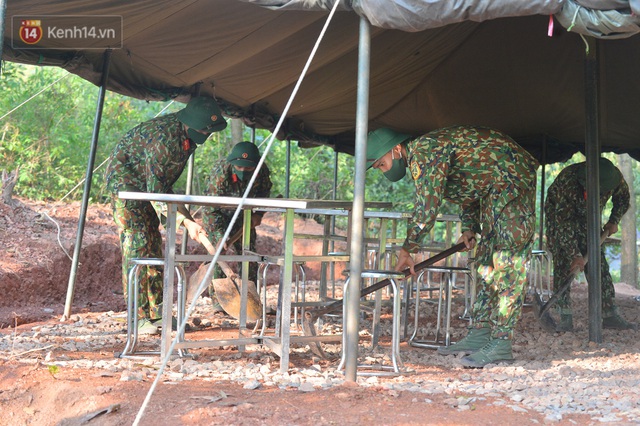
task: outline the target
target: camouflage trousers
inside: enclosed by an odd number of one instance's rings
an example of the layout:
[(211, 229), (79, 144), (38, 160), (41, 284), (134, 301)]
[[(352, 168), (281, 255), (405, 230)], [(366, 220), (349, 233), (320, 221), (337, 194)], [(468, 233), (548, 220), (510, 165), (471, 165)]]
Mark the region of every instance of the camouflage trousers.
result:
[[(575, 246), (576, 240), (569, 241), (559, 238), (555, 247), (551, 247), (551, 253), (553, 258), (554, 292), (558, 291), (569, 276), (570, 272), (570, 268), (573, 258), (568, 254), (573, 252), (569, 249), (569, 245)], [(610, 272), (608, 263), (605, 256), (604, 247), (600, 251), (601, 273), (602, 309), (602, 317), (608, 317), (614, 315), (615, 309), (615, 290)], [(571, 307), (570, 286), (563, 295), (558, 298), (557, 307), (560, 313), (567, 314), (571, 314)], [(586, 254), (586, 249), (587, 237), (583, 230), (576, 233), (581, 253)], [(592, 281), (591, 280), (585, 267), (585, 274), (588, 281)]]
[(482, 237), (477, 248), (475, 261), (477, 270), (476, 297), (472, 312), (473, 326), (478, 328), (487, 327), (492, 328), (492, 338), (512, 339), (514, 329), (522, 311), (524, 292), (526, 285), (526, 265), (531, 253), (535, 223), (535, 185), (520, 197), (510, 202), (500, 211), (493, 211), (490, 205), (482, 212), (482, 218), (492, 218), (482, 222)]
[[(160, 223), (157, 215), (150, 202), (123, 200), (114, 196), (111, 201), (114, 220), (118, 230), (122, 255), (122, 271), (124, 295), (126, 301), (128, 286), (128, 274), (131, 258), (162, 258), (162, 239), (159, 228)], [(138, 318), (148, 318), (154, 320), (162, 317), (163, 278), (161, 270), (155, 267), (142, 266), (139, 270)]]
[[(221, 241), (231, 220), (232, 216), (228, 216), (216, 215), (214, 220), (203, 218), (203, 222), (207, 225), (207, 232), (214, 245), (217, 246), (219, 241)], [(257, 284), (258, 264), (254, 262), (249, 263), (248, 279)], [(256, 250), (256, 236), (257, 234), (255, 229), (251, 229), (250, 236), (250, 245), (249, 250), (255, 252)], [(242, 254), (242, 237), (233, 244), (233, 251), (238, 254)], [(225, 278), (226, 276), (217, 264), (214, 269), (213, 279), (221, 278)], [(238, 217), (230, 234), (233, 235), (242, 228), (242, 219)], [(210, 297), (215, 301), (215, 291), (211, 283), (208, 289)], [(230, 264), (232, 268), (236, 265)]]

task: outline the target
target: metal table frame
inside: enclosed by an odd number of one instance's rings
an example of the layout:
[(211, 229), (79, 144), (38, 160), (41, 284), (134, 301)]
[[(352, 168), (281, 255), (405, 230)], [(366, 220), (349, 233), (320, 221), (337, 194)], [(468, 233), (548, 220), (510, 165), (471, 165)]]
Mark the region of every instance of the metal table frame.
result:
[[(191, 341), (181, 342), (174, 345), (175, 350), (198, 347), (237, 345), (241, 351), (246, 344), (267, 344), (280, 358), (280, 372), (288, 372), (291, 337), (290, 333), (291, 301), (291, 293), (294, 259), (293, 250), (295, 210), (340, 210), (350, 215), (353, 201), (267, 198), (247, 198), (243, 205), (245, 231), (250, 225), (251, 209), (282, 209), (285, 217), (284, 242), (284, 262), (281, 275), (282, 287), (281, 328), (281, 337), (269, 336), (256, 337), (249, 334), (246, 327), (246, 303), (248, 291), (247, 286), (248, 277), (247, 268), (243, 266), (241, 293), (241, 305), (239, 335), (237, 339)], [(119, 194), (120, 199), (167, 203), (167, 214), (164, 259), (163, 308), (163, 319), (161, 341), (161, 357), (165, 358), (171, 347), (171, 320), (172, 316), (175, 272), (175, 265), (179, 256), (176, 251), (176, 239), (177, 229), (176, 225), (177, 207), (181, 204), (220, 207), (237, 208), (243, 199), (239, 197), (227, 197), (174, 194), (162, 194), (122, 191)], [(368, 208), (388, 208), (392, 204), (385, 202), (366, 203)], [(300, 336), (299, 341), (307, 341), (313, 337)], [(249, 232), (245, 232), (245, 238), (249, 238)]]

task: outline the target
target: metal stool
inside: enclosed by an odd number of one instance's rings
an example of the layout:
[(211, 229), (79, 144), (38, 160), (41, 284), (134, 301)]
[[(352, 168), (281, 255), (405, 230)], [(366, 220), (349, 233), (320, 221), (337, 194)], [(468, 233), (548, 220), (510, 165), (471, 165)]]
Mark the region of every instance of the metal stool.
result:
[(382, 260), (383, 265), (391, 265), (393, 249), (398, 246), (390, 244), (387, 244), (384, 251), (384, 252), (381, 256), (380, 251), (380, 247), (376, 245), (368, 245), (366, 249), (366, 256), (365, 265), (371, 270), (375, 270), (380, 267), (379, 260)]
[[(423, 269), (417, 279), (415, 304), (414, 323), (414, 330), (413, 334), (409, 340), (409, 344), (414, 347), (427, 348), (436, 349), (441, 346), (449, 346), (450, 344), (452, 293), (455, 286), (457, 274), (462, 273), (466, 275), (465, 281), (471, 283), (471, 270), (467, 268), (455, 267), (438, 267), (434, 266)], [(420, 294), (421, 290), (433, 292), (437, 290), (438, 294), (436, 326), (433, 340), (420, 340), (416, 339), (418, 331), (420, 315), (419, 304), (420, 306)], [(433, 282), (431, 273), (440, 273), (440, 278), (437, 284)], [(467, 304), (467, 290), (473, 286), (465, 286), (465, 307)], [(426, 275), (426, 284), (423, 280)]]
[[(329, 273), (331, 278), (332, 292), (331, 299), (335, 299), (336, 295), (335, 290), (336, 281), (335, 272), (335, 262), (331, 261), (333, 262), (330, 262), (330, 271)], [(349, 256), (349, 252), (329, 252), (328, 255), (333, 256)], [(350, 263), (346, 262), (347, 269), (349, 264)]]
[(469, 273), (465, 275), (464, 291), (465, 297), (465, 306), (464, 311), (460, 318), (471, 321), (472, 319), (472, 311), (476, 296), (477, 290), (477, 272), (476, 267), (475, 258), (468, 258), (467, 267), (470, 271)]
[[(304, 306), (298, 306), (301, 298), (303, 304), (306, 300), (306, 272), (304, 268), (305, 261), (293, 261), (295, 276), (294, 286), (295, 302), (292, 304), (294, 317), (294, 323), (301, 329), (301, 324), (298, 319), (298, 307), (300, 308), (300, 322), (304, 316)], [(258, 294), (262, 296), (262, 316), (261, 321), (257, 322), (253, 332), (257, 332), (260, 322), (260, 332), (259, 336), (264, 336), (266, 329), (267, 292), (266, 279), (268, 268), (272, 265), (281, 265), (281, 259), (275, 262), (265, 259), (259, 263), (258, 272), (258, 281), (256, 284)], [(277, 317), (275, 331), (277, 336), (279, 334), (280, 320), (279, 322), (280, 309), (277, 309)], [(280, 305), (280, 299), (277, 304)]]
[[(396, 244), (392, 244), (390, 243), (385, 246), (383, 254), (381, 253), (380, 246), (376, 244), (367, 245), (366, 250), (364, 267), (368, 270), (382, 270), (382, 268), (391, 267), (393, 263), (391, 262), (395, 259), (394, 255), (394, 251), (402, 248)], [(389, 289), (387, 286), (386, 290), (386, 294), (389, 295)]]
[(553, 293), (551, 286), (551, 262), (546, 250), (533, 250), (532, 255), (527, 266), (527, 274), (528, 284), (524, 299), (524, 306), (531, 306), (528, 296), (533, 296), (533, 294), (538, 293), (542, 301), (548, 300)]
[[(120, 358), (133, 358), (143, 356), (156, 355), (160, 355), (160, 350), (154, 351), (137, 351), (138, 337), (138, 317), (137, 313), (138, 307), (139, 285), (139, 274), (141, 266), (164, 266), (164, 259), (152, 258), (135, 258), (130, 260), (131, 266), (128, 273), (127, 298), (127, 342), (125, 347), (122, 352), (117, 356)], [(176, 265), (175, 268), (177, 279), (177, 295), (178, 299), (177, 310), (177, 319), (179, 325), (184, 320), (186, 291), (184, 291), (184, 271), (181, 265)], [(178, 335), (178, 342), (184, 342), (184, 331)], [(178, 349), (180, 357), (186, 355), (186, 350)]]
[[(367, 370), (371, 371), (358, 371), (357, 374), (365, 376), (388, 375), (393, 375), (404, 374), (401, 370), (404, 366), (400, 356), (400, 349), (399, 351), (400, 339), (401, 301), (398, 285), (395, 280), (405, 279), (404, 272), (381, 270), (363, 270), (360, 276), (364, 279), (389, 279), (391, 284), (393, 301), (392, 328), (391, 355), (391, 359), (392, 365), (388, 366), (358, 365), (358, 369)], [(346, 336), (343, 333), (343, 348), (341, 360), (337, 370), (344, 370), (345, 358), (344, 348)], [(374, 317), (373, 324), (379, 323), (380, 312), (377, 308), (374, 312)], [(349, 276), (344, 285), (343, 294), (348, 295), (347, 289), (350, 280)], [(346, 307), (347, 303), (343, 303), (343, 319), (346, 315)], [(374, 371), (375, 368), (379, 369)]]

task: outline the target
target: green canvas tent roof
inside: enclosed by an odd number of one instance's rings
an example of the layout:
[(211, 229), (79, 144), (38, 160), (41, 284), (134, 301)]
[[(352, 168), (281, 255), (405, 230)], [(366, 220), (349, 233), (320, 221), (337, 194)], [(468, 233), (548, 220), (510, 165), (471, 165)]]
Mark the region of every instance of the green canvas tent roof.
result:
[[(505, 131), (541, 159), (542, 146), (546, 146), (546, 162), (563, 161), (584, 147), (585, 117), (584, 61), (585, 43), (579, 34), (565, 28), (572, 25), (599, 38), (601, 138), (602, 151), (626, 152), (640, 160), (640, 105), (640, 37), (632, 35), (637, 31), (637, 0), (597, 2), (610, 10), (594, 11), (572, 2), (558, 0), (510, 1), (361, 0), (342, 3), (314, 59), (278, 137), (298, 141), (301, 146), (330, 145), (340, 152), (354, 153), (359, 18), (364, 15), (371, 23), (371, 65), (369, 111), (369, 129), (385, 126), (416, 135), (453, 124), (489, 125)], [(16, 31), (20, 16), (41, 17), (44, 26), (52, 16), (122, 16), (122, 46), (113, 50), (107, 89), (137, 98), (153, 100), (172, 98), (184, 102), (197, 90), (216, 97), (228, 117), (242, 118), (247, 125), (273, 130), (333, 4), (333, 0), (285, 0), (147, 1), (125, 2), (109, 0), (7, 0), (2, 59), (22, 63), (58, 66), (99, 85), (104, 50), (99, 41), (94, 48), (75, 49), (60, 41), (56, 49), (20, 46)], [(616, 14), (610, 21), (593, 20), (608, 13)]]

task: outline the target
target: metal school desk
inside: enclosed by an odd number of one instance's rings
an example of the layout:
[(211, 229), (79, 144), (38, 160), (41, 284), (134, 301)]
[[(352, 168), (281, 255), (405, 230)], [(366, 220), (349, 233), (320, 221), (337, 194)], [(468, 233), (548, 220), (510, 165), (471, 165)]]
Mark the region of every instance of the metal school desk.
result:
[[(240, 347), (249, 344), (267, 344), (280, 358), (280, 370), (284, 372), (288, 371), (290, 346), (291, 296), (293, 265), (294, 218), (296, 210), (329, 209), (345, 210), (350, 213), (353, 205), (352, 201), (267, 198), (245, 199), (243, 206), (245, 210), (245, 227), (250, 225), (250, 209), (266, 208), (284, 209), (285, 222), (284, 239), (284, 261), (282, 275), (282, 287), (281, 338), (264, 336), (260, 338), (248, 334), (246, 328), (246, 311), (247, 287), (244, 276), (241, 290), (242, 304), (239, 335), (237, 339), (181, 342), (175, 345), (174, 349), (214, 346), (236, 345)], [(176, 218), (178, 205), (182, 204), (218, 207), (237, 208), (242, 199), (238, 197), (203, 196), (174, 194), (160, 194), (124, 191), (119, 193), (120, 199), (167, 203), (167, 215), (164, 257), (163, 320), (161, 340), (161, 357), (165, 358), (171, 346), (171, 323), (173, 304), (175, 269), (176, 262), (192, 260), (186, 255), (182, 256), (176, 253)], [(367, 203), (367, 208), (390, 208), (390, 203), (383, 202), (377, 203)], [(302, 339), (308, 341), (310, 337), (302, 337)], [(247, 237), (250, 233), (244, 232)]]

